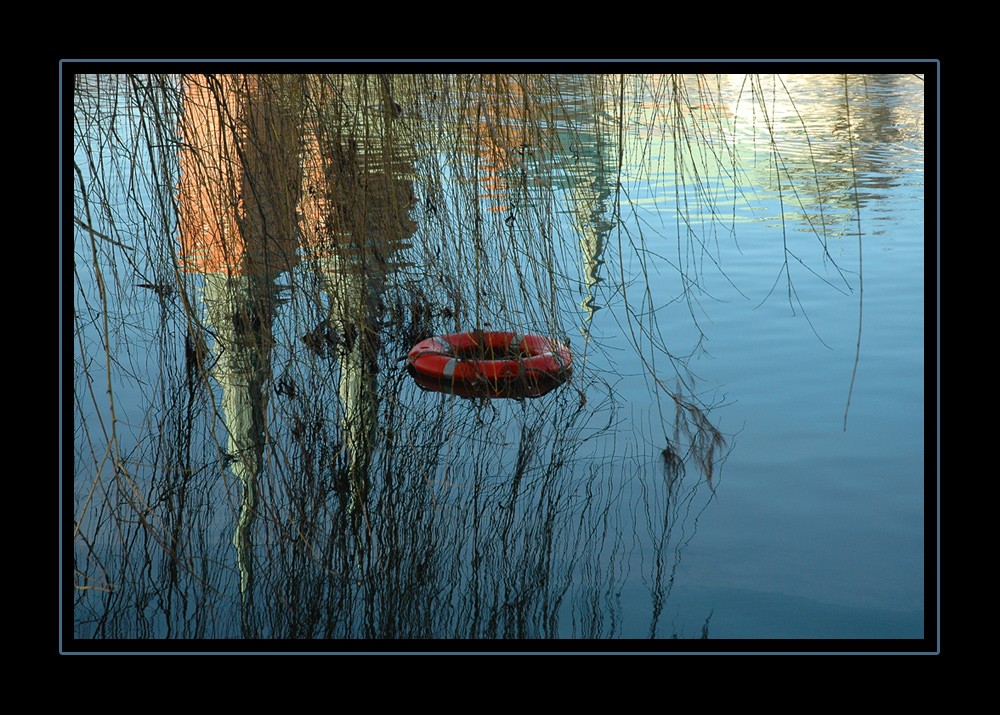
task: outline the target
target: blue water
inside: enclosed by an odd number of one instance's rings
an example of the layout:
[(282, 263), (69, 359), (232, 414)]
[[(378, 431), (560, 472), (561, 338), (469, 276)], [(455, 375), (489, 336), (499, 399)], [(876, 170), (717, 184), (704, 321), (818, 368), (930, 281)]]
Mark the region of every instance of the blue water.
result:
[[(713, 413), (723, 431), (732, 434), (731, 450), (718, 481), (715, 501), (702, 514), (678, 569), (672, 603), (688, 625), (697, 611), (712, 609), (710, 636), (721, 638), (917, 638), (923, 636), (925, 574), (924, 349), (924, 205), (922, 164), (912, 144), (870, 143), (860, 148), (873, 170), (857, 175), (863, 200), (860, 245), (853, 211), (841, 225), (844, 235), (829, 242), (829, 259), (817, 260), (816, 241), (794, 217), (782, 225), (773, 186), (756, 188), (769, 193), (751, 209), (741, 207), (734, 237), (720, 237), (715, 258), (727, 277), (713, 267), (704, 269), (701, 325), (707, 354), (689, 363), (708, 388), (715, 387), (727, 404)], [(688, 307), (674, 303), (659, 315), (667, 341), (690, 335)], [(654, 304), (667, 305), (679, 292), (676, 274), (666, 271), (664, 281), (650, 281)], [(676, 256), (675, 232), (650, 240), (650, 252)], [(790, 258), (786, 269), (782, 248), (785, 242), (808, 266)], [(671, 204), (657, 211), (667, 227), (673, 223)], [(850, 389), (861, 322), (857, 375)]]

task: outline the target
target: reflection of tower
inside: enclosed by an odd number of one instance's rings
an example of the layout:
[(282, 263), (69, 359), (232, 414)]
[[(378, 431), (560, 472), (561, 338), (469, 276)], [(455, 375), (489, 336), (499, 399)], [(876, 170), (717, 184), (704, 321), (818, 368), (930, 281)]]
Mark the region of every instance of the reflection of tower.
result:
[(252, 277), (210, 273), (205, 276), (204, 299), (208, 324), (214, 332), (216, 360), (213, 375), (223, 391), (223, 416), (229, 435), (227, 450), (230, 470), (243, 484), (243, 497), (233, 542), (239, 556), (242, 590), (245, 594), (250, 578), (250, 542), (249, 529), (255, 513), (256, 501), (256, 480), (262, 469), (266, 429), (267, 392), (265, 386), (270, 374), (270, 340), (274, 301), (267, 298), (267, 285), (262, 286)]
[(588, 324), (600, 306), (596, 305), (594, 293), (596, 285), (602, 281), (599, 272), (602, 265), (606, 237), (613, 224), (604, 217), (603, 200), (609, 195), (608, 191), (601, 189), (596, 181), (592, 182), (584, 181), (582, 176), (572, 176), (571, 196), (575, 218), (575, 222), (580, 235), (580, 243), (584, 269), (584, 277), (588, 294), (581, 303), (581, 307), (588, 313), (584, 322)]
[[(340, 101), (332, 107), (320, 106), (317, 120), (306, 127), (303, 146), (303, 197), (300, 205), (303, 260), (318, 277), (320, 289), (330, 300), (325, 326), (337, 336), (340, 379), (338, 389), (343, 411), (341, 422), (348, 459), (347, 491), (349, 512), (356, 521), (364, 515), (372, 450), (376, 433), (378, 406), (376, 363), (379, 312), (393, 256), (402, 241), (417, 230), (407, 211), (414, 201), (412, 181), (402, 177), (412, 172), (412, 163), (399, 155), (398, 112), (371, 111), (366, 117), (367, 125), (361, 137), (343, 132), (349, 120), (339, 114)], [(364, 96), (384, 98), (390, 80), (381, 75), (376, 86), (374, 77), (361, 79), (356, 86), (344, 86), (339, 100), (350, 102), (349, 93), (360, 94), (359, 106), (373, 106)], [(384, 106), (399, 107), (387, 98)]]
[[(587, 295), (580, 305), (587, 313), (585, 324), (589, 322), (600, 307), (595, 304), (595, 288), (602, 280), (599, 273), (607, 236), (614, 224), (606, 216), (606, 201), (612, 193), (605, 176), (603, 140), (596, 125), (590, 132), (583, 131), (583, 126), (578, 125), (576, 133), (569, 137), (564, 137), (568, 151), (565, 161), (568, 189), (575, 225), (579, 233)], [(586, 334), (586, 326), (582, 330)]]
[(205, 275), (204, 298), (207, 322), (215, 336), (214, 351), (217, 357), (213, 373), (223, 392), (223, 416), (229, 435), (227, 450), (230, 468), (242, 483), (242, 500), (234, 537), (243, 594), (247, 595), (251, 579), (250, 529), (255, 513), (258, 476), (262, 468), (266, 431), (267, 391), (264, 387), (269, 380), (275, 293), (274, 278), (294, 265), (297, 244), (295, 207), (299, 196), (299, 123), (294, 114), (300, 88), (293, 77), (244, 75), (198, 75), (185, 77), (181, 132), (184, 148), (180, 157), (182, 173), (178, 193), (182, 269)]
[[(554, 166), (564, 167), (569, 200), (580, 238), (587, 295), (581, 305), (588, 313), (585, 323), (591, 320), (596, 309), (594, 289), (601, 280), (600, 270), (606, 237), (614, 224), (606, 217), (606, 202), (612, 192), (605, 177), (604, 153), (607, 142), (601, 128), (603, 89), (601, 76), (567, 75), (545, 80), (529, 75), (481, 75), (466, 89), (474, 100), (468, 110), (465, 148), (479, 160), (476, 167), (487, 211), (508, 211), (515, 187), (509, 182), (513, 169), (521, 169), (521, 181), (527, 180), (526, 160), (530, 160), (533, 171), (532, 181), (547, 181), (552, 178), (547, 173)], [(549, 150), (561, 155), (549, 164), (543, 160)]]

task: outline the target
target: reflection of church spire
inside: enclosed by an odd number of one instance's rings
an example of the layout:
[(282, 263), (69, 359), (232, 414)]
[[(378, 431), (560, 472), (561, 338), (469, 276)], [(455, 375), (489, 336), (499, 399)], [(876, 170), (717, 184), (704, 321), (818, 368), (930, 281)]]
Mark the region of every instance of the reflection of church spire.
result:
[(596, 305), (594, 293), (596, 285), (602, 281), (599, 272), (603, 262), (603, 254), (606, 235), (612, 226), (610, 222), (598, 215), (579, 215), (584, 212), (577, 211), (577, 227), (580, 234), (580, 243), (583, 260), (585, 282), (588, 293), (580, 305), (588, 314), (584, 322), (589, 322), (600, 306)]
[(605, 180), (601, 140), (595, 127), (593, 135), (582, 132), (573, 135), (568, 141), (566, 162), (570, 201), (576, 227), (579, 233), (587, 294), (580, 306), (588, 313), (584, 323), (588, 323), (599, 308), (595, 302), (595, 288), (602, 280), (599, 272), (602, 265), (606, 238), (614, 224), (605, 217), (606, 209), (605, 202), (612, 193)]

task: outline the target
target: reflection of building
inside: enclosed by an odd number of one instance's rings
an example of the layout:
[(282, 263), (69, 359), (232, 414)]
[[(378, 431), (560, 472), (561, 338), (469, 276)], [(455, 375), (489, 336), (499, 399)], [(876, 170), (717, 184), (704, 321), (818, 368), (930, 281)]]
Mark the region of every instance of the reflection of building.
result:
[(257, 480), (263, 465), (275, 295), (274, 277), (294, 266), (297, 252), (296, 206), (299, 196), (299, 123), (295, 115), (300, 84), (285, 76), (223, 75), (197, 75), (185, 77), (182, 123), (181, 181), (177, 190), (182, 269), (205, 274), (204, 299), (207, 323), (214, 334), (216, 359), (213, 374), (223, 391), (222, 412), (229, 433), (227, 452), (231, 471), (243, 482), (242, 503), (233, 542), (237, 550), (244, 594), (247, 590), (251, 570), (249, 529), (255, 515)]
[[(386, 279), (394, 269), (394, 255), (417, 228), (407, 213), (414, 203), (411, 160), (404, 155), (405, 137), (398, 137), (396, 113), (381, 111), (380, 106), (392, 106), (392, 100), (384, 94), (388, 80), (359, 76), (347, 79), (336, 96), (338, 101), (318, 106), (316, 119), (306, 124), (303, 139), (303, 192), (300, 204), (302, 261), (319, 280), (319, 289), (329, 298), (325, 329), (335, 334), (340, 365), (339, 394), (343, 411), (341, 427), (348, 454), (349, 510), (355, 519), (361, 516), (367, 491), (369, 466), (377, 419), (378, 391), (375, 358), (377, 351), (377, 326)], [(356, 137), (349, 126), (352, 119), (340, 113), (345, 101), (365, 110), (364, 132)]]
[(198, 75), (186, 77), (181, 138), (185, 148), (181, 155), (182, 177), (178, 193), (182, 266), (187, 270), (230, 275), (258, 275), (272, 277), (294, 265), (296, 253), (296, 207), (299, 197), (299, 132), (296, 114), (298, 86), (285, 76), (223, 75)]
[(507, 75), (480, 75), (468, 89), (476, 99), (470, 102), (466, 111), (470, 123), (466, 130), (466, 151), (473, 155), (477, 162), (475, 170), (478, 177), (484, 206), (488, 211), (503, 212), (508, 210), (513, 186), (509, 180), (512, 170), (524, 168), (524, 157), (540, 150), (537, 120), (526, 113), (530, 105), (523, 84), (529, 76)]
[[(249, 589), (252, 554), (250, 531), (257, 505), (257, 480), (264, 466), (277, 276), (299, 266), (313, 271), (330, 302), (325, 328), (336, 334), (341, 376), (342, 429), (349, 456), (350, 509), (356, 517), (363, 511), (377, 408), (374, 325), (393, 251), (417, 228), (406, 213), (413, 201), (412, 183), (399, 177), (410, 164), (387, 149), (390, 119), (384, 115), (371, 118), (360, 140), (338, 111), (351, 92), (365, 96), (372, 80), (359, 75), (356, 86), (315, 87), (328, 79), (299, 76), (198, 75), (186, 77), (181, 132), (183, 146), (178, 201), (182, 269), (205, 275), (205, 319), (215, 337), (213, 375), (223, 390), (222, 411), (229, 434), (227, 457), (230, 470), (242, 481), (243, 495), (234, 538), (244, 595)], [(314, 98), (323, 95), (336, 97), (329, 107)]]

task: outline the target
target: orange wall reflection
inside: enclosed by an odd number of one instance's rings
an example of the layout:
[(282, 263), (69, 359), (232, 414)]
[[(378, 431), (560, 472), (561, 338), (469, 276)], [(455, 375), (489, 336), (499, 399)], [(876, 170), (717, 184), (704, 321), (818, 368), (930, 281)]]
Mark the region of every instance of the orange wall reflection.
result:
[(231, 275), (274, 275), (290, 268), (296, 260), (296, 209), (300, 191), (300, 132), (297, 114), (299, 86), (295, 77), (276, 75), (188, 75), (184, 82), (184, 106), (180, 132), (184, 148), (180, 155), (181, 179), (178, 189), (181, 259), (184, 270)]

